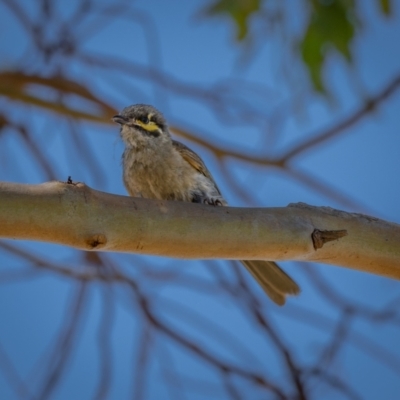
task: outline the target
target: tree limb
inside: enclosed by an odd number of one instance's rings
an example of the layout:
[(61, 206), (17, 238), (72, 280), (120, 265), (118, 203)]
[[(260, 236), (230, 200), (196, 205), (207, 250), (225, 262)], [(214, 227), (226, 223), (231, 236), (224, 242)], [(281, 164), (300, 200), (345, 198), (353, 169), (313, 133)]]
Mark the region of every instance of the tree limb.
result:
[[(159, 255), (179, 258), (295, 260), (305, 260), (348, 267), (398, 279), (400, 278), (400, 225), (364, 215), (344, 212), (326, 207), (314, 207), (301, 203), (282, 208), (252, 208), (213, 207), (190, 203), (152, 200), (113, 195), (95, 190), (81, 183), (50, 182), (39, 185), (31, 185), (2, 182), (0, 186), (0, 237), (16, 239), (35, 240), (66, 245), (81, 249)], [(332, 234), (324, 234), (323, 243), (315, 246), (316, 231), (340, 231), (332, 240)]]

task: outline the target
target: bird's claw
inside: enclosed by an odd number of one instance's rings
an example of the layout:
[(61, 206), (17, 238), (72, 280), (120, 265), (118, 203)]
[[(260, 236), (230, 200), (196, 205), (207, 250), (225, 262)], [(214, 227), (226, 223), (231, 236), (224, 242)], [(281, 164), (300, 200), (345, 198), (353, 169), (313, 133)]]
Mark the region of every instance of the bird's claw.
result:
[(221, 206), (223, 205), (220, 199), (216, 198), (208, 197), (209, 198), (205, 198), (203, 201), (204, 204), (215, 206)]

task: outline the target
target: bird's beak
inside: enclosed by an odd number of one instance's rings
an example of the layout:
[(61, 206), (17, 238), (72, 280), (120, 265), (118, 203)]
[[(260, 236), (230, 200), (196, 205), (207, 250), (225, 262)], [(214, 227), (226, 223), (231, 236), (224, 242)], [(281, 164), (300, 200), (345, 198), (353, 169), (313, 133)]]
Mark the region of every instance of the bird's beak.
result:
[(128, 123), (129, 121), (129, 119), (117, 114), (118, 115), (113, 116), (112, 119), (115, 122), (121, 125), (124, 125)]

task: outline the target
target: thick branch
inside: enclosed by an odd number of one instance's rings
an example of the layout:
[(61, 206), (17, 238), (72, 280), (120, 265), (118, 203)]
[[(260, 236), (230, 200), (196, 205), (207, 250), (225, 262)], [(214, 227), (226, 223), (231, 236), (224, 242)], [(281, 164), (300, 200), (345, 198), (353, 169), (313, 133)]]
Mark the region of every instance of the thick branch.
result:
[[(306, 260), (348, 267), (400, 279), (400, 225), (359, 214), (348, 213), (325, 207), (313, 207), (300, 203), (283, 208), (253, 209), (225, 207), (215, 207), (179, 202), (155, 201), (108, 194), (94, 190), (82, 184), (71, 184), (59, 182), (52, 182), (39, 185), (5, 183), (0, 183), (0, 237), (6, 238), (35, 240), (62, 244), (85, 250), (96, 250), (159, 255), (182, 258), (205, 258), (288, 260)], [(332, 240), (324, 240), (322, 247), (315, 249), (315, 231), (342, 231), (337, 239), (332, 239), (332, 234), (325, 234)]]

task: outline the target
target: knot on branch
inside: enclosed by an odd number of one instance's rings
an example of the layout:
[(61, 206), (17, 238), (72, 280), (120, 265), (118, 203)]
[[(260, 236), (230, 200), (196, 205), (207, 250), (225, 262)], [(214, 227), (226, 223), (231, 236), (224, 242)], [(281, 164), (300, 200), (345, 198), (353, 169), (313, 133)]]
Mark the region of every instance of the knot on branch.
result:
[(316, 250), (323, 247), (324, 244), (330, 241), (336, 240), (341, 238), (342, 237), (347, 236), (347, 230), (326, 230), (320, 231), (322, 230), (315, 229), (311, 235), (313, 243), (314, 249)]
[(87, 246), (89, 250), (98, 249), (102, 247), (107, 243), (107, 239), (105, 235), (103, 234), (96, 234), (91, 236), (85, 240)]

